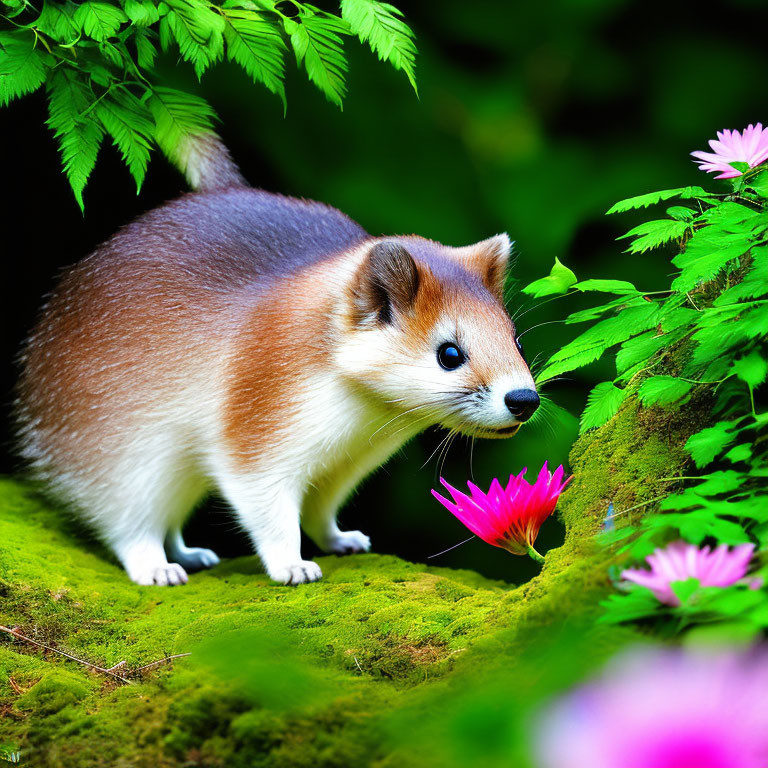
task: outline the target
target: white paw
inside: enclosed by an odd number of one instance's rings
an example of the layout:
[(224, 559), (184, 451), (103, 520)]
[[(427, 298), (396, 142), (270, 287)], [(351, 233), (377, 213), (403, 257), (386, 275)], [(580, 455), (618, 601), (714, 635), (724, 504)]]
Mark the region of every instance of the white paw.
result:
[(313, 561), (301, 561), (294, 564), (268, 569), (269, 577), (276, 581), (286, 585), (295, 585), (317, 581), (322, 577), (322, 572), (319, 566)]
[(188, 572), (192, 572), (214, 567), (219, 564), (220, 560), (216, 553), (209, 549), (205, 548), (188, 548), (182, 552), (174, 554), (174, 559)]
[(342, 532), (340, 531), (329, 540), (325, 548), (325, 551), (341, 555), (365, 552), (370, 551), (371, 543), (370, 538), (366, 535), (359, 531), (352, 531)]
[(131, 574), (132, 580), (138, 584), (143, 585), (172, 586), (182, 585), (187, 583), (188, 579), (187, 573), (182, 566), (176, 563), (169, 563), (165, 565), (148, 569), (138, 574)]

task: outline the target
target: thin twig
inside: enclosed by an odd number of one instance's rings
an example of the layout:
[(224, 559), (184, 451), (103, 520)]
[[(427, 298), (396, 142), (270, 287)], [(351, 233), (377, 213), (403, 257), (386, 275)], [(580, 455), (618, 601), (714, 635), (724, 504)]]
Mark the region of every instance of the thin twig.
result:
[(67, 658), (96, 671), (109, 676), (125, 684), (132, 684), (132, 681), (107, 669), (98, 666), (80, 658), (32, 639), (23, 635), (16, 630), (0, 625), (0, 631), (6, 632), (14, 637), (31, 644)]
[(650, 500), (640, 503), (626, 509), (621, 510), (616, 512), (612, 515), (607, 516), (606, 519), (612, 519), (628, 512), (633, 511), (642, 507), (657, 502), (667, 497), (665, 496), (660, 496)]
[(169, 663), (176, 659), (189, 656), (192, 654), (188, 652), (166, 656), (168, 657), (163, 658), (140, 667), (132, 671), (132, 673), (137, 674), (165, 663)]
[(461, 542), (447, 549), (433, 555), (428, 556), (427, 559), (431, 559), (437, 557), (450, 551), (468, 542), (476, 536), (473, 535)]

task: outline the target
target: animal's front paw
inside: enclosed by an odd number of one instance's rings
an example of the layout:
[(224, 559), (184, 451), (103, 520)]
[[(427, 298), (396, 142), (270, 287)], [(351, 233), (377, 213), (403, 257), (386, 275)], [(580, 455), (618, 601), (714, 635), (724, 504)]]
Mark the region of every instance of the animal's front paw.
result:
[(219, 564), (220, 560), (216, 553), (209, 549), (205, 548), (186, 548), (183, 553), (177, 553), (175, 558), (184, 568), (188, 572), (192, 572), (214, 567)]
[(130, 574), (132, 580), (138, 584), (143, 585), (170, 586), (182, 585), (187, 583), (188, 579), (187, 573), (182, 566), (176, 563), (168, 563), (162, 566), (150, 567), (139, 573), (134, 573)]
[(341, 555), (365, 552), (369, 551), (371, 546), (370, 538), (366, 535), (359, 531), (339, 531), (329, 540), (325, 549), (328, 552)]
[(317, 581), (322, 577), (322, 572), (319, 566), (313, 561), (299, 561), (298, 563), (274, 568), (268, 568), (269, 575), (273, 580), (286, 585), (295, 585)]

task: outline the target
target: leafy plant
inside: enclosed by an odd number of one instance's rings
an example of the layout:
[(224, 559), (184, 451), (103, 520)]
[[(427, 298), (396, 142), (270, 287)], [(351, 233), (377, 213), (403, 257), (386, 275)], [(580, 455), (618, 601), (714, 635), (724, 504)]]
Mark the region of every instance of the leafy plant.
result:
[(226, 60), (239, 65), (252, 79), (279, 97), (285, 109), (285, 55), (292, 49), (298, 64), (331, 102), (341, 107), (345, 96), (347, 63), (343, 47), (345, 38), (354, 35), (382, 59), (404, 72), (415, 91), (415, 37), (395, 6), (378, 0), (342, 0), (338, 15), (296, 0), (90, 0), (83, 2), (43, 0), (41, 7), (27, 0), (0, 0), (0, 106), (45, 87), (49, 99), (49, 125), (59, 143), (64, 169), (79, 206), (83, 210), (83, 191), (94, 167), (101, 144), (108, 138), (116, 145), (140, 191), (152, 150), (157, 146), (172, 160), (186, 137), (212, 132), (216, 113), (201, 97), (160, 83), (154, 66), (160, 53), (175, 54), (190, 65), (199, 79), (212, 66)]
[[(628, 401), (638, 402), (642, 409), (678, 409), (695, 396), (697, 407), (711, 409), (711, 425), (693, 434), (684, 446), (694, 467), (706, 473), (667, 479), (680, 489), (662, 500), (657, 513), (645, 516), (638, 525), (625, 524), (605, 534), (607, 542), (621, 544), (618, 553), (636, 559), (646, 556), (658, 545), (679, 537), (695, 544), (714, 542), (732, 545), (753, 541), (761, 551), (768, 547), (768, 412), (760, 410), (757, 394), (768, 378), (768, 172), (763, 164), (729, 180), (729, 191), (717, 194), (698, 187), (686, 187), (638, 196), (615, 204), (608, 214), (643, 208), (676, 198), (687, 203), (667, 208), (665, 216), (639, 225), (622, 237), (631, 240), (627, 252), (639, 255), (674, 243), (677, 249), (671, 260), (675, 269), (670, 285), (642, 290), (627, 282), (612, 280), (554, 280), (565, 268), (557, 261), (551, 275), (523, 289), (533, 296), (595, 292), (613, 297), (607, 301), (567, 316), (566, 324), (588, 324), (587, 329), (551, 356), (537, 378), (541, 383), (587, 365), (610, 352), (615, 356), (616, 377), (593, 388), (581, 418), (581, 432), (598, 428), (616, 416)], [(645, 587), (633, 586), (607, 600), (605, 620), (615, 622), (672, 616), (676, 630), (693, 623), (738, 620), (760, 630), (768, 626), (765, 594), (738, 584), (724, 589), (683, 582), (674, 585), (682, 604), (675, 608), (660, 605)]]

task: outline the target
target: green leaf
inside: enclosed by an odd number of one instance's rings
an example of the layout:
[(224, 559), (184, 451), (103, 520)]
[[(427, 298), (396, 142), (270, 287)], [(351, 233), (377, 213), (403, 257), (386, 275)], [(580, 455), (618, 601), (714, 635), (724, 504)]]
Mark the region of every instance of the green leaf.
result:
[(750, 241), (740, 234), (726, 234), (706, 227), (696, 232), (688, 242), (684, 251), (673, 258), (673, 264), (683, 271), (672, 283), (673, 290), (684, 292), (689, 291), (701, 283), (712, 279), (731, 261), (738, 258), (748, 251), (751, 245)]
[(748, 461), (752, 455), (752, 446), (746, 443), (739, 444), (725, 454), (725, 458), (732, 463), (736, 463)]
[(30, 30), (16, 30), (12, 32), (0, 32), (0, 106), (5, 106), (14, 99), (33, 92), (41, 86), (46, 78), (48, 68), (54, 61), (46, 51), (35, 48), (35, 36)]
[(695, 578), (690, 578), (683, 581), (674, 581), (670, 583), (670, 587), (680, 602), (681, 606), (685, 606), (694, 594), (699, 590), (700, 584), (699, 580)]
[(740, 314), (726, 323), (720, 320), (724, 315), (712, 308), (701, 311), (699, 324), (704, 326), (692, 336), (697, 343), (692, 357), (686, 367), (686, 375), (695, 375), (697, 371), (714, 361), (724, 361), (724, 353), (757, 337), (764, 336), (768, 327), (768, 306), (764, 305), (751, 306), (745, 305), (738, 305), (732, 309)]
[(747, 356), (734, 361), (733, 365), (733, 369), (737, 377), (746, 383), (749, 388), (753, 390), (760, 386), (765, 380), (768, 373), (768, 362), (757, 350), (753, 350)]
[(700, 312), (686, 307), (673, 307), (662, 313), (661, 328), (666, 333), (683, 328), (692, 328), (696, 323), (700, 316)]
[(137, 59), (138, 64), (141, 68), (148, 69), (152, 69), (157, 55), (157, 50), (152, 42), (153, 34), (148, 30), (138, 28), (134, 31), (133, 38), (136, 47)]
[(65, 68), (60, 68), (51, 79), (48, 92), (49, 104), (49, 118), (47, 122), (59, 143), (65, 173), (69, 181), (81, 212), (84, 208), (82, 193), (95, 164), (98, 152), (103, 136), (103, 129), (95, 119), (92, 112), (85, 114), (95, 99), (90, 87), (82, 81), (77, 73)]
[(73, 20), (88, 36), (99, 42), (105, 41), (109, 38), (115, 36), (121, 24), (128, 21), (128, 18), (122, 9), (108, 3), (94, 0), (82, 3), (74, 13)]
[(617, 239), (635, 238), (626, 252), (631, 253), (644, 253), (649, 250), (656, 248), (672, 240), (680, 240), (688, 231), (691, 225), (684, 221), (669, 219), (647, 221)]
[(697, 199), (706, 201), (716, 196), (697, 186), (689, 186), (687, 187), (664, 190), (633, 197), (621, 201), (617, 203), (608, 210), (607, 214), (619, 213), (628, 211), (633, 209), (644, 208), (657, 203), (674, 197), (678, 197), (682, 199)]
[(570, 287), (577, 283), (577, 279), (574, 273), (560, 262), (558, 258), (555, 258), (555, 262), (548, 276), (535, 281), (523, 288), (522, 292), (535, 298), (540, 298), (551, 295), (566, 294)]
[(657, 323), (659, 311), (657, 304), (640, 300), (639, 305), (626, 307), (616, 316), (605, 319), (588, 329), (568, 344), (561, 348), (550, 357), (546, 366), (540, 375), (542, 381), (552, 378), (564, 372), (587, 365), (600, 357), (605, 350), (649, 329)]
[(704, 496), (714, 496), (740, 489), (745, 483), (747, 476), (743, 473), (732, 470), (725, 470), (711, 473), (700, 478), (706, 481), (692, 489), (697, 495)]
[(647, 304), (646, 300), (640, 295), (634, 296), (626, 295), (605, 304), (572, 313), (566, 319), (566, 324), (571, 324), (585, 322), (598, 319), (602, 315), (613, 310), (619, 310), (624, 307), (637, 306), (641, 306)]
[(287, 48), (278, 30), (273, 23), (259, 14), (249, 10), (233, 10), (225, 11), (224, 37), (227, 45), (227, 57), (241, 66), (253, 80), (261, 82), (272, 92), (279, 96), (285, 108), (284, 71), (283, 51)]
[(764, 198), (768, 198), (768, 171), (763, 171), (756, 175), (747, 185), (756, 192), (760, 196)]
[(607, 624), (617, 624), (658, 614), (664, 607), (647, 587), (632, 587), (628, 593), (621, 595), (612, 595), (600, 603), (605, 612), (598, 618), (598, 623)]
[(729, 445), (735, 440), (735, 433), (731, 431), (733, 427), (733, 423), (721, 421), (711, 427), (706, 428), (692, 435), (685, 444), (685, 448), (691, 456), (696, 466), (700, 468), (709, 464)]
[(415, 77), (415, 63), (416, 51), (413, 32), (401, 19), (403, 13), (391, 4), (374, 0), (341, 0), (341, 16), (348, 23), (351, 30), (363, 43), (367, 42), (380, 59), (391, 63), (395, 68), (405, 73), (414, 90), (418, 93)]
[(167, 42), (168, 31), (177, 44), (182, 57), (187, 61), (191, 62), (198, 77), (213, 64), (220, 60), (223, 54), (223, 35), (225, 22), (221, 15), (213, 11), (208, 3), (203, 0), (165, 0), (171, 9), (161, 22), (161, 30), (168, 30), (161, 38), (161, 44)]
[(751, 253), (752, 263), (742, 281), (727, 289), (714, 300), (714, 306), (723, 306), (735, 303), (742, 300), (768, 295), (768, 246), (752, 247)]
[(590, 279), (576, 283), (572, 286), (582, 292), (593, 291), (611, 293), (622, 295), (627, 294), (641, 295), (632, 283), (620, 280), (598, 279)]
[(137, 185), (137, 192), (140, 191), (146, 171), (154, 128), (146, 107), (127, 91), (120, 91), (116, 98), (106, 97), (97, 102), (96, 113), (106, 131), (112, 138)]
[[(667, 512), (663, 514), (649, 516), (643, 520), (643, 527), (653, 531), (672, 528), (678, 530), (682, 538), (694, 544), (700, 544), (708, 537), (712, 537), (721, 543), (733, 545), (749, 542), (749, 538), (744, 529), (739, 523), (720, 518), (710, 510), (706, 508), (707, 499), (700, 497), (696, 497), (699, 508), (683, 512)], [(679, 497), (671, 496), (660, 504), (663, 510), (680, 508)], [(688, 504), (689, 508), (695, 504)]]
[(78, 36), (79, 28), (73, 21), (72, 17), (73, 11), (73, 6), (69, 4), (64, 5), (52, 2), (46, 1), (38, 18), (34, 24), (35, 28), (58, 41), (69, 43)]
[(580, 421), (580, 433), (601, 426), (615, 416), (627, 394), (627, 390), (618, 388), (611, 382), (602, 382), (594, 387), (587, 398), (587, 403)]
[(642, 404), (647, 407), (654, 406), (667, 406), (677, 402), (686, 396), (694, 385), (672, 376), (660, 375), (644, 380), (638, 391), (638, 396)]
[(655, 329), (646, 332), (624, 342), (616, 354), (616, 368), (618, 374), (622, 374), (639, 363), (647, 363), (665, 344), (667, 340), (664, 335), (659, 335)]
[(322, 91), (331, 102), (341, 107), (346, 90), (345, 75), (348, 69), (342, 46), (341, 35), (348, 34), (348, 26), (338, 18), (314, 13), (315, 9), (311, 6), (303, 6), (311, 12), (301, 12), (299, 18), (300, 23), (293, 22), (291, 40), (298, 64), (303, 64), (311, 81)]
[(123, 0), (123, 5), (125, 13), (133, 24), (138, 27), (146, 27), (159, 21), (160, 15), (156, 4), (150, 0)]
[(194, 95), (174, 89), (162, 87), (154, 87), (148, 105), (155, 120), (155, 139), (162, 150), (170, 159), (177, 163), (183, 160), (184, 142), (196, 136), (213, 133), (214, 111), (206, 101)]
[(666, 210), (667, 215), (674, 219), (682, 221), (691, 221), (697, 214), (697, 212), (690, 208), (683, 206), (672, 206)]

